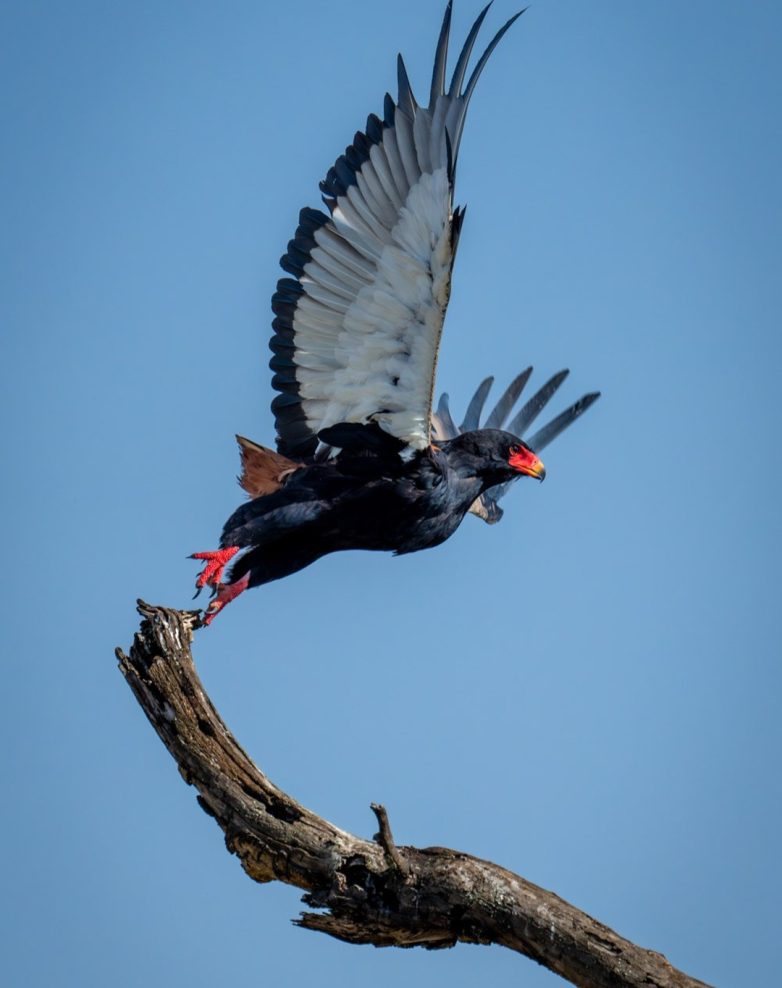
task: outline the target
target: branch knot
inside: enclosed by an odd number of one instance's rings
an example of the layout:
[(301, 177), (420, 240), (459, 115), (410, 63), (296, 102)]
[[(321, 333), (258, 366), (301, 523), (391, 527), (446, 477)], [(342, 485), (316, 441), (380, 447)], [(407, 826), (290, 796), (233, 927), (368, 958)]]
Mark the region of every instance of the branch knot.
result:
[(384, 851), (389, 866), (395, 869), (406, 880), (410, 874), (410, 868), (409, 864), (402, 855), (394, 840), (385, 806), (377, 803), (371, 803), (370, 807), (378, 820), (379, 832), (372, 838), (380, 844)]

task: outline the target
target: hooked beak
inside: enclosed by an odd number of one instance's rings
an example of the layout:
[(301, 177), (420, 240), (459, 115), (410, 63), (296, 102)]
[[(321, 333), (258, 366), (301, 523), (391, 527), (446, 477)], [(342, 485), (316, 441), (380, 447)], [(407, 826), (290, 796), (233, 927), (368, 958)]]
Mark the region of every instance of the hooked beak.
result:
[(523, 474), (532, 477), (541, 481), (545, 479), (546, 473), (545, 468), (541, 460), (530, 450), (522, 448), (518, 453), (511, 455), (508, 462), (514, 469)]

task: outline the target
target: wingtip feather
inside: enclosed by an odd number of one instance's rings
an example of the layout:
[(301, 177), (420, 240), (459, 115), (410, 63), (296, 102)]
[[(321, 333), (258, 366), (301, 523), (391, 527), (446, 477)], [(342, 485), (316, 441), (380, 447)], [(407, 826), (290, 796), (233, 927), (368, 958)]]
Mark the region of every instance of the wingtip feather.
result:
[(465, 103), (469, 101), (477, 83), (489, 58), (505, 34), (515, 22), (529, 8), (523, 8), (514, 15), (500, 28), (491, 41), (476, 65), (469, 80), (465, 89), (464, 95)]
[(466, 72), (469, 59), (482, 24), (494, 0), (490, 0), (479, 14), (473, 24), (461, 50), (451, 81), (448, 93), (449, 97), (454, 98), (459, 96)]
[(397, 60), (398, 98), (397, 102), (400, 109), (408, 114), (411, 119), (415, 116), (417, 105), (409, 79), (402, 53), (398, 53)]
[(600, 396), (600, 392), (593, 392), (583, 396), (526, 440), (536, 452), (540, 452), (581, 416)]
[(482, 380), (470, 401), (463, 421), (460, 426), (460, 431), (465, 432), (472, 431), (478, 428), (481, 414), (486, 400), (494, 382), (494, 376), (489, 376)]
[(430, 109), (434, 106), (437, 97), (444, 94), (445, 79), (452, 10), (452, 0), (449, 0), (446, 6), (442, 25), (436, 49), (430, 93)]

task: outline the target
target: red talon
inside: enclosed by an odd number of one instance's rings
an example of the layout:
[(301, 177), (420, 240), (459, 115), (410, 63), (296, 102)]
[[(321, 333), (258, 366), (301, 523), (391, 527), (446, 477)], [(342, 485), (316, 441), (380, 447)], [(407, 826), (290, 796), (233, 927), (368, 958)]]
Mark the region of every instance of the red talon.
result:
[(202, 622), (205, 626), (209, 625), (217, 614), (229, 603), (245, 590), (246, 590), (249, 584), (250, 576), (249, 570), (241, 579), (231, 584), (225, 585), (219, 588), (217, 594), (207, 607)]
[(209, 585), (218, 588), (222, 581), (224, 568), (227, 564), (239, 550), (239, 546), (231, 546), (224, 549), (210, 552), (201, 552), (192, 554), (189, 558), (205, 560), (206, 564), (196, 581), (197, 595), (204, 586)]

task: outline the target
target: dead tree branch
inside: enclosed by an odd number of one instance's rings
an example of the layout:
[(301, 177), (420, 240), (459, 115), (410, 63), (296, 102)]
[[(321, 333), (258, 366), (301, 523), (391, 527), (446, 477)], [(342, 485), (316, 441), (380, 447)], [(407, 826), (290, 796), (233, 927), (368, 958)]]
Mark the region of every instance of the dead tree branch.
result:
[(196, 674), (190, 648), (197, 615), (138, 603), (143, 620), (128, 656), (118, 649), (119, 666), (141, 707), (175, 761), (185, 781), (197, 788), (199, 804), (222, 828), (229, 851), (237, 855), (246, 873), (257, 882), (280, 880), (305, 890), (304, 903), (320, 911), (303, 913), (297, 924), (350, 942), (388, 946), (443, 948), (462, 942), (503, 945), (541, 963), (574, 984), (588, 988), (706, 988), (704, 984), (673, 968), (661, 954), (636, 946), (559, 897), (490, 862), (444, 848), (398, 847), (394, 842), (385, 808), (373, 805), (379, 823), (378, 843), (351, 835), (309, 811), (271, 783), (244, 752), (220, 718)]

